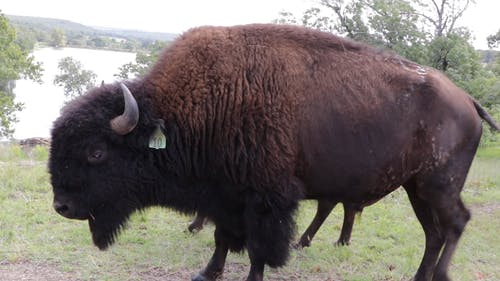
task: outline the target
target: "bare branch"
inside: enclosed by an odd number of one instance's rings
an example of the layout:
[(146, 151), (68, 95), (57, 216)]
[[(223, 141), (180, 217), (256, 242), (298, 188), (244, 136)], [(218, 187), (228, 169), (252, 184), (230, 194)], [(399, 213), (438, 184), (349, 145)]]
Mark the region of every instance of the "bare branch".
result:
[(459, 12), (454, 16), (453, 17), (451, 21), (449, 29), (447, 31), (448, 33), (452, 31), (457, 20), (461, 17), (462, 17), (463, 13), (467, 10), (468, 7), (471, 2), (470, 0), (466, 0), (466, 2), (463, 8), (459, 10)]

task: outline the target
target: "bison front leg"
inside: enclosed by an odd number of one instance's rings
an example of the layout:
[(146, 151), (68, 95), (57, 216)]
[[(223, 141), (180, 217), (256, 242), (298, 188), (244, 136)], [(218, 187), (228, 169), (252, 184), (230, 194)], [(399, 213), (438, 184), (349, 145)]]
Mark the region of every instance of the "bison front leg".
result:
[(220, 227), (216, 227), (214, 234), (215, 242), (216, 245), (215, 250), (209, 262), (205, 268), (199, 274), (192, 278), (192, 281), (214, 281), (222, 275), (227, 255), (229, 248), (227, 241), (224, 237), (223, 233)]
[(245, 210), (246, 245), (251, 263), (251, 266), (247, 281), (262, 281), (264, 268), (265, 264), (274, 267), (279, 267), (285, 265), (289, 255), (289, 249), (291, 240), (293, 235), (294, 225), (293, 214), (297, 207), (297, 202), (285, 202), (271, 198), (261, 198), (257, 195), (248, 201)]

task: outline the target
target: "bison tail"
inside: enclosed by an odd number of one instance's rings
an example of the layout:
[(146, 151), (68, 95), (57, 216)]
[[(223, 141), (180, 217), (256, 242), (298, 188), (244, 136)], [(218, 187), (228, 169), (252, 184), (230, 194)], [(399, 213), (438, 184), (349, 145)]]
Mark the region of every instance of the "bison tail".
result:
[(500, 131), (500, 127), (497, 125), (493, 119), (475, 99), (471, 98), (472, 101), (476, 110), (480, 117), (488, 123), (493, 130)]

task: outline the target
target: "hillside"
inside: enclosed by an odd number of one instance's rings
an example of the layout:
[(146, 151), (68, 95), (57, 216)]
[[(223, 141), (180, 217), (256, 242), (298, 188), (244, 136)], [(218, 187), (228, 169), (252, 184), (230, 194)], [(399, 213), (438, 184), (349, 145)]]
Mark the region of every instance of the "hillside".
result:
[(68, 35), (74, 34), (92, 36), (104, 36), (131, 39), (142, 41), (172, 41), (178, 34), (153, 32), (133, 30), (96, 27), (87, 26), (67, 20), (48, 18), (34, 17), (11, 15), (6, 15), (13, 26), (19, 26), (33, 30), (45, 32), (49, 32), (55, 29), (61, 29)]
[(500, 51), (492, 50), (478, 50), (479, 54), (480, 54), (482, 63), (487, 64), (494, 64), (496, 59), (500, 57)]

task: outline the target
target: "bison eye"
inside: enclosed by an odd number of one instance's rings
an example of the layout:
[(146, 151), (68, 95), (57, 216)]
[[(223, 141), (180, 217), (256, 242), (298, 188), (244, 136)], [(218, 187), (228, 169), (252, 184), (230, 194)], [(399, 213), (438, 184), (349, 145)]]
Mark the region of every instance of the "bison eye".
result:
[(107, 157), (107, 151), (106, 146), (104, 143), (100, 143), (91, 147), (87, 150), (87, 159), (89, 163), (93, 164), (97, 164), (103, 162)]

